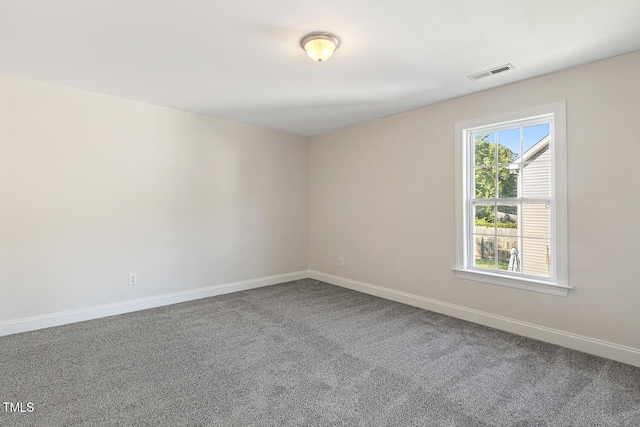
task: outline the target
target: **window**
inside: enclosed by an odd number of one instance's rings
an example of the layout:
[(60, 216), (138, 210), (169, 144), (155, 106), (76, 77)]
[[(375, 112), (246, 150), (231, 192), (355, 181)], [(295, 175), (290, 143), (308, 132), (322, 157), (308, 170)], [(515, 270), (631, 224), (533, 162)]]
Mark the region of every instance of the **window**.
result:
[(461, 278), (565, 296), (569, 289), (567, 277), (566, 196), (566, 152), (565, 103), (561, 102), (456, 124), (456, 275)]

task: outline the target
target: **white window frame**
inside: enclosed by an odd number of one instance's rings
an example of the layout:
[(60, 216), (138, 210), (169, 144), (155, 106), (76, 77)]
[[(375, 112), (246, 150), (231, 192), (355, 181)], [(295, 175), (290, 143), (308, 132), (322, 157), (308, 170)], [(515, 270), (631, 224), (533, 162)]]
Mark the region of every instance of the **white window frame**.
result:
[[(456, 201), (455, 211), (456, 265), (454, 271), (458, 278), (539, 292), (566, 297), (571, 287), (568, 282), (567, 200), (566, 112), (566, 101), (553, 103), (455, 123), (456, 141), (455, 195)], [(551, 170), (551, 253), (552, 273), (550, 278), (539, 278), (474, 267), (470, 249), (473, 236), (473, 224), (470, 218), (470, 204), (473, 196), (469, 194), (473, 187), (473, 155), (470, 134), (491, 127), (507, 125), (511, 122), (537, 118), (551, 118), (550, 134)]]

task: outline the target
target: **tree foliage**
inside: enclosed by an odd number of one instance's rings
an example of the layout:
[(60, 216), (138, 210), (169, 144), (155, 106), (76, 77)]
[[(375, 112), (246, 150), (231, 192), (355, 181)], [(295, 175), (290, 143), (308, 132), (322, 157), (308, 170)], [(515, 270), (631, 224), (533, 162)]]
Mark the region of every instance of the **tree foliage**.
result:
[[(508, 148), (500, 144), (493, 143), (488, 140), (488, 135), (479, 135), (475, 141), (475, 165), (484, 167), (475, 169), (475, 197), (481, 199), (513, 197), (517, 197), (517, 174), (506, 165), (515, 161), (518, 155)], [(482, 219), (488, 223), (494, 223), (495, 219), (495, 215), (492, 208), (484, 209), (479, 208), (477, 212), (476, 219)]]

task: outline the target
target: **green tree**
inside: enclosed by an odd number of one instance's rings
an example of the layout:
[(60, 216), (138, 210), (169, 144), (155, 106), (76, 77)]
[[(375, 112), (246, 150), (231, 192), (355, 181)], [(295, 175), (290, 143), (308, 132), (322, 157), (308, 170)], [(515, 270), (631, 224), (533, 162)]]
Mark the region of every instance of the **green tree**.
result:
[[(479, 135), (475, 141), (475, 166), (486, 166), (475, 170), (475, 197), (485, 199), (499, 197), (517, 197), (517, 173), (504, 164), (509, 164), (516, 160), (517, 154), (508, 148), (500, 144), (493, 143), (488, 140), (488, 135)], [(481, 219), (489, 223), (494, 223), (495, 215), (492, 208), (486, 209), (477, 209), (476, 220)], [(502, 163), (502, 167), (497, 165)]]

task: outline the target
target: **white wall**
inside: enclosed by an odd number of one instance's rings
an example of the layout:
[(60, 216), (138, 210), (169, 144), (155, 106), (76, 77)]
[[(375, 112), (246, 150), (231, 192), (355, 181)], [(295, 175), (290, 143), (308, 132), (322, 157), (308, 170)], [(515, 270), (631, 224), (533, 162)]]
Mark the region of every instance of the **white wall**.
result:
[[(307, 138), (74, 89), (0, 75), (0, 322), (138, 299), (232, 282), (300, 271), (308, 269), (308, 143)], [(138, 286), (127, 286), (127, 273), (138, 273)]]
[[(640, 256), (640, 51), (629, 54), (463, 97), (316, 137), (310, 138), (310, 269), (319, 272), (573, 334), (640, 350), (640, 280), (637, 270)], [(569, 265), (570, 284), (575, 287), (567, 298), (457, 279), (451, 269), (454, 265), (454, 122), (562, 100), (567, 100), (568, 153)], [(345, 267), (337, 267), (337, 257), (344, 257)]]

